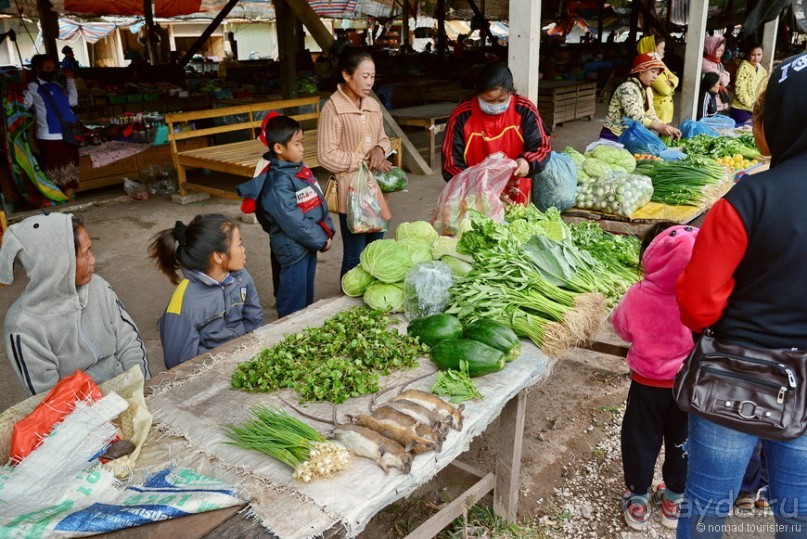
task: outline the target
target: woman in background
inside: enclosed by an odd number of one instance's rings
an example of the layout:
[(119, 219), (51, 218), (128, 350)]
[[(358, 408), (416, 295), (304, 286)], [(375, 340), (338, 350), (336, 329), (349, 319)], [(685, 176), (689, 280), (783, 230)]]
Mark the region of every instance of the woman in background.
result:
[[(671, 71), (665, 65), (665, 69), (659, 75), (650, 87), (653, 94), (653, 101), (655, 110), (657, 115), (662, 122), (668, 124), (673, 121), (674, 111), (673, 95), (679, 83), (679, 78)], [(645, 36), (637, 44), (637, 51), (639, 54), (648, 53), (655, 53), (657, 59), (663, 62), (666, 46), (666, 42), (664, 38), (659, 36)]]

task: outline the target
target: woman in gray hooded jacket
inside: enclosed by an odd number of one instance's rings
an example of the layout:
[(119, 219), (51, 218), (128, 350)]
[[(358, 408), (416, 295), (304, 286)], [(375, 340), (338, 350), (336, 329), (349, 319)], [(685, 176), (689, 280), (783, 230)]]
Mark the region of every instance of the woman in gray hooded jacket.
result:
[(95, 259), (91, 249), (91, 240), (80, 218), (68, 214), (53, 213), (30, 217), (10, 227), (3, 237), (0, 252), (0, 284), (12, 284), (14, 276), (14, 260), (18, 260), (26, 270), (29, 281), (24, 291), (5, 314), (4, 341), (7, 356), (26, 390), (31, 395), (50, 390), (58, 381), (79, 369), (83, 370), (99, 384), (135, 366), (139, 367), (146, 378), (150, 377), (146, 349), (133, 320), (107, 281), (94, 274)]

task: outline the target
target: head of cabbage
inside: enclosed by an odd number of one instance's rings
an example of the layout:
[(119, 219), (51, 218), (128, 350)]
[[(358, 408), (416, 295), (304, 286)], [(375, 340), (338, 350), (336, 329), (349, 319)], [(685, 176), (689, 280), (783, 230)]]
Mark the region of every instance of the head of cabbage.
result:
[(404, 300), (404, 293), (402, 283), (392, 283), (374, 282), (367, 287), (363, 297), (364, 301), (370, 308), (390, 313), (396, 313), (403, 312)]
[(430, 246), (438, 238), (438, 233), (429, 222), (424, 221), (402, 222), (397, 228), (395, 234), (395, 240), (401, 240), (405, 238), (413, 238), (428, 242)]
[(432, 248), (431, 243), (412, 237), (408, 237), (397, 241), (407, 249), (411, 257), (413, 266), (423, 262), (428, 262), (432, 261), (431, 250)]
[(351, 297), (357, 297), (361, 296), (365, 293), (366, 289), (375, 279), (359, 265), (345, 273), (341, 280), (341, 286), (344, 293)]
[(402, 282), (407, 272), (413, 265), (411, 256), (407, 248), (394, 240), (383, 239), (374, 241), (366, 246), (360, 256), (361, 267), (375, 278), (385, 283)]

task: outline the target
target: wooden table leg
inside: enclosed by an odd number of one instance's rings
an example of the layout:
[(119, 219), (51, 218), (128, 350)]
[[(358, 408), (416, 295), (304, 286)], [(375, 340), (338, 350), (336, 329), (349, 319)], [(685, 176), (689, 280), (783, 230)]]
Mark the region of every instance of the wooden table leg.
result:
[(522, 390), (507, 403), (500, 416), (497, 441), (498, 445), (498, 452), (495, 470), (496, 484), (494, 490), (494, 513), (511, 523), (516, 521), (518, 504), (518, 498), (520, 483), (520, 472), (525, 414), (526, 391)]

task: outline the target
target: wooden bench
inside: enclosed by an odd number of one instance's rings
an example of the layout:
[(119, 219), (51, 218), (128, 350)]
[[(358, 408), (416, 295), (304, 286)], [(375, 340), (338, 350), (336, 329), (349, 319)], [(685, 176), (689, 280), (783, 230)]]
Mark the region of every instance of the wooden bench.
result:
[[(238, 195), (232, 191), (188, 181), (187, 170), (197, 168), (211, 170), (248, 178), (253, 177), (257, 163), (268, 150), (256, 137), (256, 130), (260, 128), (263, 115), (256, 120), (258, 113), (273, 111), (284, 113), (302, 123), (305, 128), (307, 124), (315, 124), (304, 131), (304, 163), (312, 169), (320, 166), (317, 157), (317, 134), (315, 122), (319, 117), (320, 97), (306, 97), (294, 99), (271, 101), (183, 113), (166, 114), (165, 118), (169, 129), (169, 138), (174, 165), (177, 171), (179, 191), (184, 197), (189, 190), (204, 192), (217, 196), (238, 199)], [(250, 139), (245, 141), (214, 145), (210, 143), (207, 147), (179, 151), (176, 143), (190, 139), (248, 130)], [(244, 114), (248, 117), (247, 122), (174, 132), (175, 126), (186, 125), (190, 122)], [(394, 164), (401, 167), (401, 139), (391, 139), (392, 148), (397, 151)]]

